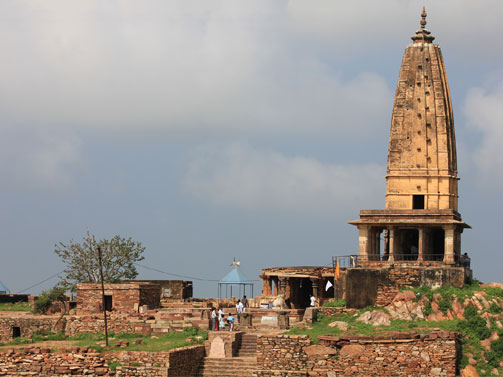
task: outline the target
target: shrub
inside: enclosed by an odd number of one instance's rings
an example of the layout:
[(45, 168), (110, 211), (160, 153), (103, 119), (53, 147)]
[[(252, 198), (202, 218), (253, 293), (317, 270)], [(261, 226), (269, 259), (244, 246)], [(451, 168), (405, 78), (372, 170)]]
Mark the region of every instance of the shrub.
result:
[(425, 317), (427, 317), (431, 314), (433, 313), (432, 307), (430, 302), (427, 302), (424, 306), (424, 308), (423, 313)]
[(470, 320), (468, 319), (476, 317), (478, 316), (478, 312), (476, 308), (474, 306), (470, 305), (471, 306), (466, 307), (464, 311), (464, 315), (465, 319)]
[(463, 335), (480, 340), (483, 340), (487, 338), (491, 335), (491, 331), (487, 326), (485, 320), (479, 316), (475, 308), (475, 314), (473, 313), (473, 309), (468, 310), (471, 306), (465, 310), (465, 316), (466, 320), (460, 321), (459, 325)]
[(494, 314), (499, 314), (503, 311), (502, 310), (501, 306), (494, 302), (490, 305), (489, 311)]
[(438, 303), (440, 309), (444, 315), (446, 314), (448, 309), (452, 309), (452, 305), (451, 302), (443, 297)]
[(54, 287), (49, 291), (42, 291), (41, 295), (37, 299), (34, 304), (34, 313), (40, 313), (44, 314), (48, 311), (52, 304), (56, 301), (62, 301), (64, 298), (65, 289), (58, 287)]
[(495, 368), (498, 368), (499, 366), (500, 361), (503, 360), (503, 338), (498, 338), (498, 339), (491, 342), (491, 351), (485, 353), (485, 356), (488, 363)]

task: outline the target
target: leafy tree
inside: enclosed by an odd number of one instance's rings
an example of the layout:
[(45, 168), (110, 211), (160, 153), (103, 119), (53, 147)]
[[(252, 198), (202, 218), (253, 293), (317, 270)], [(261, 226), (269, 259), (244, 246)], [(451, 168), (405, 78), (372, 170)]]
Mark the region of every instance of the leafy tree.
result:
[(74, 290), (76, 283), (97, 283), (101, 281), (99, 267), (98, 247), (100, 247), (102, 252), (103, 274), (104, 282), (109, 283), (117, 282), (123, 279), (134, 279), (138, 274), (134, 263), (145, 259), (142, 255), (145, 249), (140, 242), (133, 241), (131, 238), (126, 239), (116, 235), (112, 239), (96, 241), (94, 236), (87, 231), (87, 235), (81, 244), (77, 243), (72, 240), (67, 244), (61, 242), (55, 245), (55, 252), (62, 260), (66, 264), (65, 275), (60, 284)]

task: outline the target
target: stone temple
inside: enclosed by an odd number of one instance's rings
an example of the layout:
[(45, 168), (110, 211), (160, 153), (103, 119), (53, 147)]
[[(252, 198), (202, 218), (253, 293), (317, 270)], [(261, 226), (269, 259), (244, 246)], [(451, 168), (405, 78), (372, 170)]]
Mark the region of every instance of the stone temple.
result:
[[(322, 267), (274, 268), (263, 269), (264, 289), (265, 295), (271, 295), (271, 285), (276, 282), (276, 292), (286, 295), (287, 300), (296, 307), (301, 307), (300, 302), (305, 305), (305, 298), (296, 297), (295, 292), (300, 292), (305, 296), (313, 293), (319, 301), (324, 301), (329, 296), (346, 299), (349, 306), (359, 307), (377, 304), (382, 305), (402, 287), (425, 285), (436, 287), (448, 284), (460, 287), (471, 275), (468, 255), (461, 252), (461, 235), (464, 229), (471, 227), (463, 222), (458, 211), (458, 176), (453, 111), (445, 67), (439, 45), (433, 43), (434, 37), (426, 28), (426, 13), (423, 7), (419, 29), (412, 37), (412, 43), (406, 47), (400, 70), (392, 113), (387, 165), (385, 210), (360, 210), (360, 219), (349, 222), (359, 229), (358, 255), (336, 257), (342, 267), (339, 278), (328, 279), (335, 274)], [(334, 291), (323, 292), (317, 287), (325, 287), (327, 281), (333, 281)], [(306, 282), (310, 291), (305, 293)]]
[[(399, 75), (392, 115), (388, 154), (386, 182), (386, 208), (382, 210), (361, 210), (359, 220), (350, 223), (359, 228), (359, 258), (360, 262), (385, 261), (392, 263), (396, 261), (439, 262), (450, 266), (461, 260), (461, 234), (468, 225), (462, 221), (458, 209), (458, 182), (456, 148), (452, 105), (446, 73), (440, 47), (432, 43), (434, 38), (426, 28), (426, 13), (423, 8), (421, 27), (412, 38), (413, 42), (405, 50)], [(382, 249), (379, 241), (383, 232), (385, 241)]]

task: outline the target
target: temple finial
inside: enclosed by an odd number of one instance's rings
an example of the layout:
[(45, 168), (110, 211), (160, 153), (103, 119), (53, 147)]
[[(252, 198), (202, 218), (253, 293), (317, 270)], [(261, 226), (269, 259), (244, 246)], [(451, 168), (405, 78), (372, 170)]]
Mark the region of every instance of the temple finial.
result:
[(425, 10), (425, 6), (423, 6), (421, 16), (421, 22), (420, 20), (421, 29), (425, 29), (426, 23), (426, 18), (427, 14)]
[(430, 43), (435, 39), (431, 34), (425, 27), (427, 23), (426, 20), (427, 14), (425, 10), (425, 7), (423, 5), (421, 16), (420, 25), (420, 29), (417, 30), (415, 35), (410, 38), (415, 42), (420, 43)]

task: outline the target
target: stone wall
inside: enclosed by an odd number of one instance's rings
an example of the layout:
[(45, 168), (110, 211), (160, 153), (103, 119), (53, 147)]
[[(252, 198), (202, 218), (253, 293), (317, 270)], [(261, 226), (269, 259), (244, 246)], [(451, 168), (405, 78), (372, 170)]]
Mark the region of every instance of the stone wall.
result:
[[(335, 315), (338, 315), (346, 313), (353, 313), (357, 312), (357, 309), (353, 309), (344, 307), (318, 307), (320, 308), (316, 308), (318, 312), (322, 314), (327, 317), (331, 317)], [(306, 311), (307, 313), (307, 308)]]
[[(275, 375), (286, 376), (302, 376), (306, 374), (307, 360), (307, 355), (302, 348), (311, 345), (311, 339), (305, 335), (263, 335), (257, 337), (257, 376)], [(281, 374), (273, 374), (275, 373), (283, 373)]]
[(168, 369), (168, 376), (196, 376), (202, 364), (203, 359), (205, 356), (205, 347), (201, 345), (196, 346), (186, 347), (173, 350), (168, 352), (167, 364), (166, 365)]
[[(147, 335), (151, 332), (151, 324), (146, 322), (148, 321), (140, 317), (131, 317), (121, 313), (110, 313), (107, 317), (108, 330), (117, 333), (125, 332), (132, 333), (139, 333)], [(72, 335), (80, 333), (96, 333), (104, 331), (104, 322), (103, 315), (93, 314), (94, 315), (76, 316), (65, 316), (66, 322), (64, 330), (67, 335)]]
[(57, 332), (62, 330), (64, 327), (64, 319), (58, 323), (59, 316), (45, 316), (23, 315), (19, 315), (15, 316), (12, 314), (2, 314), (0, 317), (0, 342), (8, 342), (12, 340), (14, 336), (14, 328), (19, 328), (19, 334), (15, 334), (20, 337), (31, 337), (33, 333), (41, 330), (45, 330)]
[(462, 287), (465, 280), (465, 272), (463, 267), (426, 267), (406, 265), (395, 265), (386, 267), (374, 268), (353, 268), (347, 270), (346, 287), (346, 299), (347, 307), (354, 308), (360, 308), (368, 306), (385, 306), (391, 303), (391, 302), (400, 289), (404, 287), (418, 287), (424, 285), (434, 288), (446, 285), (450, 285), (456, 287)]
[(35, 349), (20, 350), (18, 353), (11, 350), (4, 352), (0, 352), (0, 375), (14, 376), (19, 375), (28, 375), (47, 376), (70, 375), (103, 376), (110, 376), (110, 370), (104, 357), (97, 353), (68, 353), (64, 354), (56, 353), (50, 353), (48, 349), (33, 348)]
[[(161, 288), (158, 284), (139, 282), (130, 282), (132, 283), (109, 284), (105, 284), (105, 296), (112, 296), (112, 310), (120, 312), (137, 312), (140, 306), (146, 305), (150, 308), (156, 308), (160, 307)], [(102, 293), (100, 284), (89, 284), (77, 284), (77, 309), (78, 313), (97, 313), (102, 311)]]
[[(458, 351), (458, 334), (444, 331), (440, 331), (429, 334), (400, 333), (390, 336), (382, 336), (373, 338), (367, 337), (348, 337), (344, 338), (326, 337), (319, 337), (319, 344), (328, 349), (318, 354), (310, 355), (307, 367), (312, 377), (328, 377), (330, 372), (346, 376), (414, 376), (419, 375), (456, 376), (456, 362)], [(337, 352), (330, 357), (325, 354), (331, 349)]]
[[(204, 346), (198, 345), (196, 346), (185, 347), (163, 352), (125, 352), (100, 354), (84, 348), (73, 347), (75, 352), (53, 353), (47, 348), (12, 349), (5, 352), (0, 352), (0, 375), (10, 376), (21, 375), (53, 376), (64, 375), (111, 376), (192, 376), (197, 374), (204, 356)], [(108, 362), (120, 362), (115, 371), (110, 370)]]
[(278, 376), (313, 377), (329, 377), (337, 375), (352, 376), (402, 376), (433, 375), (453, 377), (456, 375), (456, 362), (459, 350), (459, 343), (458, 334), (444, 331), (439, 331), (428, 334), (406, 333), (393, 333), (376, 337), (343, 337), (319, 336), (319, 345), (310, 346), (311, 340), (306, 336), (285, 335), (273, 336), (259, 336), (257, 340), (257, 370), (252, 374), (256, 377)]

